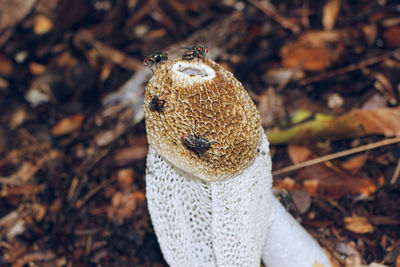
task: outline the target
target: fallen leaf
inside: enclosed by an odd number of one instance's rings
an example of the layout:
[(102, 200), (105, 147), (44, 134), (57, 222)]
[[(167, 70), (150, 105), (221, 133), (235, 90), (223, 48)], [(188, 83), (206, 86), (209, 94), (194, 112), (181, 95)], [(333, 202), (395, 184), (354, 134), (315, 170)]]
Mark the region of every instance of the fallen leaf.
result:
[(355, 110), (354, 112), (358, 117), (360, 122), (363, 126), (366, 133), (371, 134), (382, 134), (388, 137), (391, 136), (400, 136), (400, 108), (380, 108), (382, 109), (368, 110)]
[[(330, 162), (326, 162), (302, 168), (298, 173), (296, 178), (304, 181), (304, 187), (311, 195), (325, 199), (337, 199), (346, 194), (352, 193), (353, 194), (362, 194), (368, 196), (376, 191), (377, 187), (370, 178), (354, 175), (350, 175), (344, 172), (339, 168), (335, 166)], [(306, 147), (300, 147), (302, 152), (298, 154), (308, 155), (304, 160), (312, 159), (317, 157)]]
[(346, 229), (355, 233), (364, 234), (373, 232), (373, 227), (371, 223), (370, 224), (366, 217), (351, 216), (353, 217), (344, 217), (344, 219), (345, 229)]
[(29, 64), (29, 68), (30, 72), (32, 75), (37, 76), (43, 74), (46, 70), (46, 66), (35, 62), (30, 62)]
[(352, 193), (353, 194), (361, 194), (369, 196), (377, 190), (376, 186), (370, 178), (358, 176), (351, 176), (337, 170), (337, 168), (331, 168), (324, 164), (317, 164), (303, 169), (299, 171), (297, 178), (304, 181), (304, 187), (311, 195), (325, 199), (338, 199), (346, 194)]
[(11, 116), (10, 122), (9, 125), (10, 129), (14, 129), (21, 125), (25, 120), (27, 116), (27, 114), (24, 109), (20, 107), (16, 110), (15, 110)]
[(276, 68), (273, 67), (268, 69), (262, 77), (263, 81), (269, 84), (282, 86), (282, 85), (287, 83), (290, 81), (296, 81), (302, 79), (304, 79), (305, 75), (303, 71), (289, 68), (281, 68), (283, 67)]
[(73, 132), (80, 128), (83, 122), (84, 116), (81, 114), (77, 114), (70, 117), (65, 118), (60, 121), (53, 127), (51, 131), (52, 135), (56, 136), (60, 136), (72, 133)]
[(48, 33), (53, 27), (53, 23), (49, 17), (42, 15), (37, 15), (34, 19), (34, 25), (33, 30), (36, 35), (40, 35)]
[(7, 177), (2, 177), (0, 176), (2, 183), (6, 184), (17, 185), (21, 184), (22, 183), (31, 180), (38, 170), (40, 169), (44, 162), (43, 160), (40, 160), (34, 164), (28, 161), (24, 161), (20, 167), (16, 172), (11, 175)]
[(386, 108), (387, 106), (387, 101), (385, 97), (380, 94), (376, 93), (375, 93), (362, 105), (361, 109), (366, 110), (371, 110), (379, 108)]
[(282, 131), (268, 133), (268, 138), (271, 144), (296, 143), (315, 141), (317, 140), (326, 139), (334, 140), (346, 138), (378, 134), (382, 134), (388, 137), (396, 136), (400, 136), (400, 110), (399, 106), (394, 108), (383, 108), (368, 110), (355, 109), (347, 113), (337, 117), (321, 120), (316, 117), (315, 120), (306, 122), (292, 127)]
[(118, 220), (122, 220), (126, 218), (128, 218), (132, 216), (134, 211), (136, 208), (136, 195), (133, 193), (128, 193), (116, 192), (112, 198), (111, 205), (112, 206), (108, 208), (107, 214), (109, 218), (113, 218)]
[(341, 167), (349, 172), (349, 173), (354, 174), (358, 173), (359, 171), (364, 165), (367, 159), (367, 155), (369, 155), (365, 153), (363, 154), (362, 154), (354, 156), (347, 160), (341, 163)]
[(315, 71), (321, 71), (326, 69), (332, 66), (337, 63), (342, 56), (344, 51), (344, 45), (339, 45), (333, 48), (329, 46), (321, 47), (302, 47), (297, 45), (295, 46), (285, 46), (281, 48), (280, 54), (282, 58), (282, 66), (290, 68), (297, 68), (302, 70)]
[(383, 38), (385, 41), (386, 46), (396, 48), (400, 47), (400, 25), (396, 25), (386, 29), (383, 33)]
[(115, 151), (112, 157), (112, 160), (115, 165), (119, 166), (123, 166), (133, 162), (133, 161), (138, 160), (144, 159), (147, 153), (148, 149), (147, 145), (135, 145), (129, 147), (123, 148)]
[(303, 214), (308, 211), (311, 205), (311, 197), (309, 193), (305, 190), (303, 189), (299, 189), (301, 190), (294, 190), (290, 193), (294, 203), (297, 208), (298, 212), (301, 214)]
[(339, 14), (341, 4), (341, 0), (328, 0), (325, 4), (323, 8), (323, 12), (322, 23), (324, 27), (325, 30), (330, 30), (334, 28), (338, 14)]
[(295, 164), (306, 161), (307, 160), (311, 158), (312, 152), (306, 147), (293, 144), (289, 144), (288, 147), (288, 153), (291, 160), (294, 164)]
[(262, 127), (263, 126), (266, 128), (270, 127), (278, 120), (285, 117), (285, 108), (283, 103), (283, 99), (278, 95), (272, 87), (264, 92), (259, 98), (259, 103), (258, 107), (260, 114)]
[(134, 172), (132, 168), (124, 168), (126, 169), (121, 169), (119, 170), (117, 175), (118, 179), (118, 182), (122, 190), (130, 188), (130, 187), (133, 183), (134, 177)]
[(11, 60), (5, 56), (0, 54), (0, 75), (3, 76), (7, 76), (12, 74), (13, 70), (13, 65)]
[(15, 0), (11, 1), (7, 0), (0, 0), (0, 7), (1, 5), (0, 14), (0, 32), (4, 30), (4, 29), (8, 27), (12, 27), (19, 23), (28, 13), (30, 13), (33, 7), (37, 0)]
[(276, 188), (280, 190), (286, 190), (291, 191), (295, 189), (296, 187), (296, 181), (291, 178), (287, 177), (282, 180), (280, 179), (273, 179), (273, 188)]

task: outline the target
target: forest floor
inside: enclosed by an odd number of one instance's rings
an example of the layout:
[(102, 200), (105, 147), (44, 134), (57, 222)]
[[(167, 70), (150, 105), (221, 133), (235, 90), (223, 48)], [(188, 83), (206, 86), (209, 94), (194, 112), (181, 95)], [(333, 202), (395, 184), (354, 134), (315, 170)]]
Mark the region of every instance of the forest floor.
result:
[(271, 142), (275, 193), (298, 221), (313, 235), (341, 266), (400, 266), (400, 107), (400, 6), (396, 1), (374, 0), (351, 1), (339, 0), (316, 1), (206, 0), (201, 1), (75, 0), (0, 0), (0, 266), (74, 266), (167, 266), (161, 254), (146, 206), (145, 191), (145, 165), (148, 146), (142, 110), (143, 89), (151, 73), (142, 63), (145, 57), (157, 51), (167, 51), (172, 59), (182, 53), (182, 46), (207, 45), (209, 49), (207, 57), (215, 60), (229, 70), (241, 81), (260, 111), (262, 124)]

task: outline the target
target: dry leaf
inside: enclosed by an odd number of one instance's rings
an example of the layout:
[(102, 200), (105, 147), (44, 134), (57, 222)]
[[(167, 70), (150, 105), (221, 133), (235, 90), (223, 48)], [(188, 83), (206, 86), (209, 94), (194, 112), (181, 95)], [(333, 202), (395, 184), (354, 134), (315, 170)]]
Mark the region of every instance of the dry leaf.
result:
[(371, 110), (364, 110), (356, 109), (337, 117), (321, 120), (316, 117), (315, 120), (306, 122), (292, 127), (282, 131), (268, 133), (268, 138), (271, 144), (295, 143), (314, 142), (317, 140), (326, 139), (334, 140), (362, 136), (378, 134), (382, 134), (388, 137), (396, 136), (400, 136), (400, 110), (399, 106), (394, 108), (383, 108)]
[(36, 62), (30, 62), (29, 65), (29, 69), (31, 74), (35, 76), (37, 76), (43, 74), (46, 70), (46, 66), (38, 63)]
[(21, 125), (25, 120), (27, 116), (27, 114), (23, 108), (17, 108), (19, 109), (15, 110), (11, 116), (11, 117), (9, 125), (10, 129), (14, 129)]
[[(357, 194), (362, 194), (368, 196), (375, 192), (377, 188), (373, 181), (370, 178), (358, 176), (351, 176), (337, 168), (330, 162), (326, 162), (303, 168), (298, 172), (297, 179), (304, 180), (304, 187), (311, 195), (323, 198), (324, 199), (337, 199), (348, 193)], [(302, 147), (303, 153), (310, 153), (310, 155), (307, 159), (315, 158), (311, 151), (307, 151), (307, 147)]]
[(346, 229), (355, 233), (364, 234), (373, 232), (373, 227), (371, 223), (370, 224), (366, 217), (351, 216), (353, 217), (344, 217), (344, 219), (345, 229)]
[(65, 118), (60, 121), (53, 127), (51, 131), (52, 135), (56, 136), (60, 136), (68, 134), (73, 132), (81, 127), (84, 118), (82, 114), (77, 114), (70, 117)]
[(296, 187), (296, 181), (291, 178), (287, 177), (282, 180), (280, 179), (274, 179), (273, 182), (273, 188), (276, 188), (280, 190), (284, 190), (291, 191), (295, 189)]
[(367, 155), (369, 154), (362, 154), (354, 156), (347, 160), (342, 163), (341, 162), (341, 167), (349, 172), (349, 173), (354, 174), (358, 173), (358, 172), (364, 165), (367, 159)]
[(4, 29), (8, 27), (12, 27), (19, 23), (28, 13), (30, 13), (33, 7), (37, 0), (0, 0), (0, 32), (4, 30)]
[(119, 184), (121, 189), (127, 189), (131, 187), (129, 186), (132, 186), (134, 178), (134, 172), (132, 168), (127, 168), (125, 169), (121, 169), (119, 170), (117, 175)]
[(346, 194), (352, 193), (353, 194), (361, 194), (369, 196), (377, 190), (376, 186), (370, 178), (358, 176), (350, 176), (334, 168), (330, 168), (323, 164), (317, 164), (303, 169), (299, 171), (297, 178), (303, 180), (305, 189), (312, 195), (326, 199), (338, 199)]
[(296, 68), (304, 70), (313, 71), (321, 71), (326, 69), (332, 66), (343, 56), (344, 50), (344, 45), (338, 45), (335, 47), (328, 46), (322, 47), (303, 47), (294, 45), (292, 46), (285, 46), (281, 48), (280, 54), (282, 58), (282, 66), (290, 68)]
[(11, 60), (5, 56), (0, 54), (0, 75), (3, 76), (7, 76), (11, 74), (12, 74), (13, 70), (13, 65)]
[(312, 152), (306, 147), (293, 144), (289, 144), (288, 147), (288, 153), (291, 160), (294, 164), (295, 164), (306, 161), (307, 160), (311, 158)]
[(123, 148), (115, 151), (112, 157), (112, 160), (115, 165), (119, 166), (123, 166), (133, 162), (133, 161), (138, 160), (144, 159), (147, 153), (148, 149), (147, 145), (135, 145), (129, 147)]
[(304, 72), (300, 70), (297, 70), (289, 68), (281, 68), (283, 67), (275, 68), (274, 67), (267, 70), (262, 78), (264, 82), (274, 85), (278, 85), (280, 86), (290, 81), (296, 81), (304, 78), (305, 76)]
[(375, 93), (362, 105), (361, 109), (366, 110), (371, 110), (379, 108), (386, 108), (387, 106), (387, 101), (385, 97), (378, 93)]
[(41, 167), (44, 162), (43, 160), (39, 160), (34, 164), (28, 161), (24, 161), (20, 167), (16, 172), (11, 175), (7, 177), (0, 177), (1, 178), (3, 183), (7, 184), (16, 185), (23, 183), (21, 182), (26, 182), (32, 179), (32, 178)]
[(121, 220), (132, 216), (134, 211), (136, 208), (136, 195), (133, 193), (126, 193), (116, 192), (112, 198), (112, 203), (111, 207), (108, 208), (107, 212), (107, 216), (110, 218), (116, 217), (117, 220)]
[(323, 9), (323, 14), (322, 23), (324, 27), (325, 30), (330, 30), (334, 28), (336, 21), (338, 15), (340, 10), (341, 0), (328, 0), (325, 5)]
[(53, 23), (49, 17), (42, 15), (37, 15), (34, 19), (34, 25), (33, 29), (35, 34), (38, 35), (40, 35), (48, 33), (53, 27)]
[(380, 108), (382, 109), (368, 110), (355, 110), (354, 112), (358, 117), (360, 122), (365, 130), (367, 134), (383, 134), (386, 136), (400, 136), (400, 108)]
[(309, 193), (305, 190), (303, 189), (299, 189), (301, 190), (294, 190), (290, 193), (294, 203), (295, 203), (296, 206), (299, 213), (302, 214), (303, 214), (308, 211), (311, 205), (311, 197)]
[(263, 126), (266, 128), (271, 127), (278, 120), (285, 117), (285, 109), (282, 98), (277, 94), (273, 88), (268, 88), (259, 98), (259, 103), (258, 107), (260, 114), (262, 127)]
[(383, 32), (383, 39), (385, 40), (385, 44), (389, 47), (397, 48), (400, 47), (400, 25), (397, 25), (390, 27)]

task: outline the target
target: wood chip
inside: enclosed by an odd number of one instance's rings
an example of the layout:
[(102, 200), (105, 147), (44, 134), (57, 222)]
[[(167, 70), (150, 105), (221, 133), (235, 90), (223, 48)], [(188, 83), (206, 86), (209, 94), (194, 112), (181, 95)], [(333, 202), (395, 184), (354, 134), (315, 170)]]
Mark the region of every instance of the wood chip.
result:
[(344, 219), (345, 229), (346, 229), (355, 233), (361, 234), (370, 233), (374, 231), (373, 227), (371, 223), (369, 223), (368, 219), (364, 217), (353, 216), (351, 217), (344, 217)]

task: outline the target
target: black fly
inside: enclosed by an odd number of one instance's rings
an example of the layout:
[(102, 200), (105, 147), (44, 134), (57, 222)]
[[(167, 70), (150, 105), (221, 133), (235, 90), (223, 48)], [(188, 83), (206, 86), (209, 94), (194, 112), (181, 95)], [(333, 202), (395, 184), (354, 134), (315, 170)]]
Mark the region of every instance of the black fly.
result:
[(153, 73), (154, 75), (154, 72), (152, 68), (153, 65), (156, 65), (157, 68), (157, 64), (162, 62), (168, 60), (168, 56), (166, 52), (156, 52), (146, 57), (143, 62), (145, 66), (149, 66), (149, 68)]
[(150, 102), (150, 110), (160, 112), (162, 112), (164, 109), (166, 101), (161, 99), (156, 95), (157, 96), (153, 96), (152, 100)]
[[(200, 157), (200, 155), (204, 154), (207, 150), (211, 148), (211, 142), (206, 139), (197, 136), (195, 132), (193, 135), (184, 133), (182, 136), (182, 140), (185, 146), (190, 150), (194, 152)], [(196, 132), (197, 125), (195, 126), (195, 130)]]
[(207, 47), (203, 45), (197, 45), (189, 48), (185, 48), (187, 49), (182, 56), (182, 59), (187, 60), (191, 60), (196, 57), (201, 58), (205, 58), (206, 54), (208, 51), (208, 47)]

